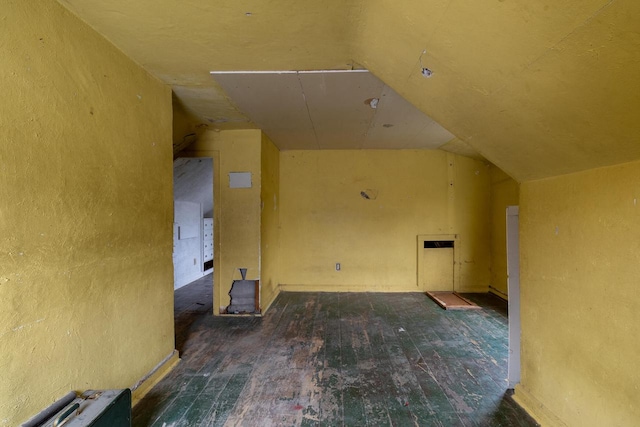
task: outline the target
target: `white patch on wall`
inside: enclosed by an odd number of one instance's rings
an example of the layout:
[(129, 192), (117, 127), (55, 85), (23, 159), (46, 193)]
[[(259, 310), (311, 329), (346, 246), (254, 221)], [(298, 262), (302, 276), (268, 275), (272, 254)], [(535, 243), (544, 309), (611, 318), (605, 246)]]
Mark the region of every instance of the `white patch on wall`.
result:
[(229, 188), (252, 188), (251, 176), (251, 172), (229, 172)]
[(174, 234), (178, 239), (174, 239), (174, 252), (173, 256), (174, 270), (174, 289), (177, 289), (193, 281), (202, 277), (201, 263), (202, 251), (201, 224), (202, 224), (202, 205), (198, 203), (185, 201), (180, 201), (176, 200), (174, 203), (174, 219), (175, 223)]
[(174, 216), (177, 227), (178, 240), (182, 240), (196, 238), (200, 237), (200, 231), (201, 205), (197, 203), (182, 201), (174, 201)]

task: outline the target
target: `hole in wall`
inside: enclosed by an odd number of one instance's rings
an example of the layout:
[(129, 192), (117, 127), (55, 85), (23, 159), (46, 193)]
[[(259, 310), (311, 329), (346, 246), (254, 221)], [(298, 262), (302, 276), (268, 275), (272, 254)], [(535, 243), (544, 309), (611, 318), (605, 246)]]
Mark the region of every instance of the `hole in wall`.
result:
[(367, 189), (360, 192), (360, 195), (363, 199), (368, 200), (374, 200), (376, 199), (378, 195), (378, 191), (374, 189)]
[(454, 241), (448, 240), (443, 240), (439, 241), (424, 241), (424, 248), (454, 248)]

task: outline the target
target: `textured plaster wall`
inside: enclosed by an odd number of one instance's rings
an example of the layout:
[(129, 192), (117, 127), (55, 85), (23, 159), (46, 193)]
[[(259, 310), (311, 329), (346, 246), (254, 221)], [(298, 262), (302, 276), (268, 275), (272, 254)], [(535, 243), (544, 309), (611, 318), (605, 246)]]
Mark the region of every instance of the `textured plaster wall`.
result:
[(586, 426), (636, 426), (640, 417), (638, 401), (640, 337), (640, 320), (638, 284), (640, 273), (640, 163), (636, 162), (555, 178), (522, 184), (520, 201), (521, 257), (522, 383), (516, 390), (516, 398), (538, 417), (551, 425)]
[[(637, 18), (640, 14), (640, 2), (632, 0), (585, 0), (521, 2), (500, 1), (456, 2), (437, 0), (407, 0), (400, 2), (374, 0), (366, 2), (354, 17), (353, 58), (460, 139), (471, 145), (485, 157), (521, 182), (639, 159), (640, 149), (636, 137), (640, 131), (639, 111), (640, 86), (635, 70), (640, 66), (640, 40), (637, 36)], [(435, 73), (429, 80), (422, 77), (420, 60)]]
[(456, 266), (459, 270), (460, 280), (459, 286), (455, 286), (455, 291), (478, 292), (487, 292), (490, 281), (491, 254), (489, 249), (490, 243), (490, 168), (483, 162), (462, 156), (447, 154), (447, 161), (450, 169), (453, 168), (452, 180), (449, 180), (449, 198), (453, 198), (453, 204), (449, 203), (449, 212), (453, 211), (453, 230), (459, 235), (461, 254), (459, 258), (460, 265)]
[(171, 92), (56, 2), (47, 0), (3, 1), (0, 30), (0, 94), (0, 264), (0, 425), (15, 426), (73, 389), (130, 387), (174, 350), (171, 248), (172, 199)]
[(202, 134), (206, 128), (198, 125), (198, 120), (193, 117), (193, 115), (186, 111), (184, 106), (176, 96), (175, 94), (172, 94), (172, 109), (173, 113), (172, 128), (173, 152), (176, 157), (180, 151), (186, 148)]
[(261, 194), (261, 254), (260, 258), (261, 266), (261, 305), (263, 309), (267, 309), (278, 294), (279, 276), (280, 225), (279, 220), (280, 198), (280, 175), (279, 158), (280, 152), (266, 135), (262, 133), (261, 156), (262, 179)]
[[(350, 291), (417, 291), (417, 236), (427, 234), (459, 234), (460, 264), (455, 267), (459, 269), (460, 283), (456, 283), (456, 290), (487, 291), (490, 273), (489, 232), (489, 170), (482, 162), (438, 151), (340, 151), (284, 151), (280, 156), (281, 231), (280, 240), (280, 279), (283, 289), (297, 290)], [(341, 263), (341, 271), (334, 270), (337, 262)], [(368, 194), (370, 199), (363, 198), (361, 192)]]
[(492, 262), (491, 273), (491, 290), (502, 297), (507, 297), (508, 293), (507, 278), (506, 228), (506, 210), (507, 206), (517, 206), (519, 203), (519, 184), (500, 169), (492, 165), (491, 170), (491, 258)]
[[(207, 131), (185, 151), (180, 154), (186, 157), (212, 157), (214, 161), (214, 308), (216, 315), (230, 304), (229, 291), (234, 279), (241, 279), (237, 268), (247, 268), (247, 279), (260, 279), (261, 195), (261, 150), (262, 138), (260, 130)], [(252, 188), (229, 188), (229, 172), (250, 172), (252, 176)]]

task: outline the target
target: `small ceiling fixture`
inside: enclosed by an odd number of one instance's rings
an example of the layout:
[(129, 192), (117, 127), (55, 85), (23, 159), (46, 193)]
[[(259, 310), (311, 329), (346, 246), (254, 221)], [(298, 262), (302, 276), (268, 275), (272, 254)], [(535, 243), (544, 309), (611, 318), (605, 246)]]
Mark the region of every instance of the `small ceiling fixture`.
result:
[(428, 68), (424, 67), (423, 63), (422, 62), (422, 57), (425, 53), (426, 55), (426, 50), (427, 49), (423, 50), (419, 58), (420, 65), (421, 69), (421, 73), (425, 78), (429, 78), (433, 75), (433, 71)]

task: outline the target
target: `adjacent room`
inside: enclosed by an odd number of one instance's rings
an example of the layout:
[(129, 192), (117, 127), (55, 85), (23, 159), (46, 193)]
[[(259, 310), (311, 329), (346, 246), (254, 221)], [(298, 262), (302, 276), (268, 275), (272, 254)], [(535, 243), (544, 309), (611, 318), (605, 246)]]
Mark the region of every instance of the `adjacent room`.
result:
[[(466, 425), (633, 426), (640, 418), (637, 359), (640, 353), (637, 278), (640, 274), (640, 79), (640, 3), (627, 0), (548, 2), (413, 0), (398, 2), (354, 0), (233, 2), (205, 1), (8, 0), (1, 11), (0, 192), (0, 426), (20, 426), (65, 395), (94, 390), (126, 390), (133, 425)], [(475, 309), (446, 310), (427, 296), (427, 292), (453, 292)]]

